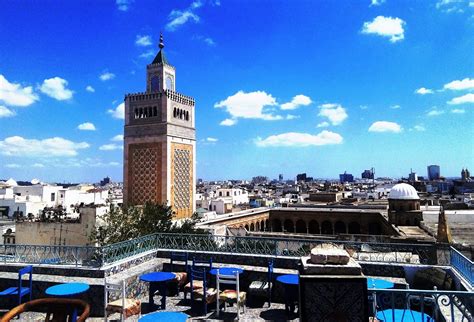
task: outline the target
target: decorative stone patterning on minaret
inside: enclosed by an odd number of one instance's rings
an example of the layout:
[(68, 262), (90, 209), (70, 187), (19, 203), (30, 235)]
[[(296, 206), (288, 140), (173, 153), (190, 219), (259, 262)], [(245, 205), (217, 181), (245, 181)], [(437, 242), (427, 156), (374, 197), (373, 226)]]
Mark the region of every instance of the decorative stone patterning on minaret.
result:
[(151, 64), (147, 65), (146, 92), (125, 95), (124, 157), (124, 205), (141, 205), (147, 202), (165, 203), (172, 206), (177, 219), (190, 217), (195, 209), (194, 197), (195, 193), (195, 136), (194, 99), (176, 92), (176, 78), (175, 69), (167, 60), (163, 51), (164, 45), (161, 35), (159, 46), (160, 50)]

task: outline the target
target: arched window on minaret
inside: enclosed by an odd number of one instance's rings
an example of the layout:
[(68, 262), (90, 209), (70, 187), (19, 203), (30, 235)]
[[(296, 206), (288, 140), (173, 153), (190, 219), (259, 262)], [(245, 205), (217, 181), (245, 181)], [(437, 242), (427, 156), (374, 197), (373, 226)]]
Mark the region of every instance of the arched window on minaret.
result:
[(177, 116), (177, 111), (176, 106), (173, 111), (173, 117), (176, 118)]
[(139, 118), (143, 118), (143, 108), (139, 108)]
[(138, 113), (139, 113), (137, 108), (135, 108), (134, 111), (134, 115), (135, 119), (137, 119), (139, 115)]
[(153, 109), (153, 116), (156, 117), (157, 117), (158, 113), (157, 108), (157, 106), (154, 106)]
[(189, 121), (189, 111), (186, 111), (186, 121)]
[(159, 84), (159, 77), (157, 76), (153, 76), (151, 79), (151, 90), (152, 92), (156, 92), (160, 91)]

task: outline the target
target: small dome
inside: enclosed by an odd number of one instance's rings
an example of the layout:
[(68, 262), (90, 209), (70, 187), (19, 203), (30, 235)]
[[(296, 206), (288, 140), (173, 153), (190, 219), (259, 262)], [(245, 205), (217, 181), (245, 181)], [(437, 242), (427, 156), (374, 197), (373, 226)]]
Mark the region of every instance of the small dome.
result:
[(10, 179), (6, 181), (6, 184), (12, 187), (14, 186), (18, 186), (17, 182), (13, 179), (11, 177)]
[(400, 183), (392, 187), (389, 194), (388, 199), (403, 200), (418, 200), (420, 199), (416, 190), (413, 186), (410, 185), (405, 183)]

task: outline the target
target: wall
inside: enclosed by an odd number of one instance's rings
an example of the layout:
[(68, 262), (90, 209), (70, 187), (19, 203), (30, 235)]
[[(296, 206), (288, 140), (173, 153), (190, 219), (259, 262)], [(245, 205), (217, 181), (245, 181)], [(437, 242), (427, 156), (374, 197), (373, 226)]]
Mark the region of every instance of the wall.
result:
[(73, 223), (27, 222), (20, 222), (16, 224), (16, 244), (37, 245), (91, 245), (90, 236), (94, 228), (96, 219), (96, 208), (81, 208), (81, 221), (78, 223)]

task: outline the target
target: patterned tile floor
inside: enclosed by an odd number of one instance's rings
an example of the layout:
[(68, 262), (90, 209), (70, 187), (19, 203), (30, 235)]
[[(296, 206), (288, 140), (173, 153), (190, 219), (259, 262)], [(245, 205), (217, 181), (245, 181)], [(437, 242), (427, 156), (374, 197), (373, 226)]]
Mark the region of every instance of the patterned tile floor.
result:
[[(183, 312), (189, 315), (193, 321), (233, 321), (237, 319), (237, 313), (236, 306), (227, 307), (226, 311), (222, 310), (218, 318), (217, 316), (215, 303), (208, 306), (209, 313), (206, 315), (197, 315), (191, 311), (190, 300), (184, 300), (182, 292), (179, 296), (167, 297), (167, 311), (176, 311)], [(272, 303), (271, 307), (268, 307), (268, 304), (256, 306), (247, 306), (244, 314), (241, 310), (240, 321), (299, 321), (298, 314), (294, 313), (287, 318), (284, 304), (276, 303)], [(21, 315), (20, 319), (14, 321), (44, 321), (45, 314), (29, 312)], [(148, 312), (148, 304), (147, 299), (142, 299), (142, 312)], [(120, 321), (120, 314), (113, 314), (108, 317), (110, 321)], [(90, 317), (87, 321), (95, 322), (104, 321), (104, 317)], [(130, 317), (125, 321), (132, 322), (138, 321), (138, 315)], [(155, 297), (155, 303), (159, 303), (159, 297)]]

